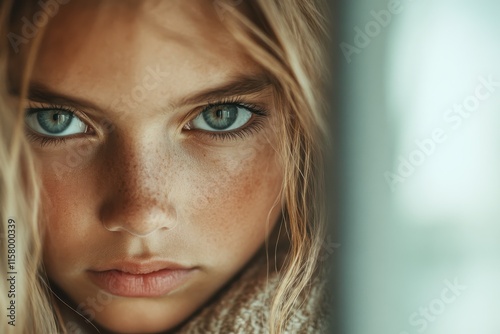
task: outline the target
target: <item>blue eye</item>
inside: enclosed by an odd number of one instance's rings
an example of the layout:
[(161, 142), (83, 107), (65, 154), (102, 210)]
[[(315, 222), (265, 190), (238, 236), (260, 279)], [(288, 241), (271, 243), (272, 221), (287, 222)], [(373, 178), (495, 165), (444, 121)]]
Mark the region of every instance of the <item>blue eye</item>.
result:
[(237, 129), (245, 125), (250, 119), (253, 113), (243, 106), (232, 104), (222, 104), (220, 105), (210, 106), (198, 115), (190, 124), (192, 128), (215, 132), (228, 131)]
[(87, 129), (87, 125), (78, 118), (73, 112), (59, 109), (31, 109), (26, 116), (26, 123), (30, 129), (37, 133), (49, 136), (56, 136), (60, 137), (65, 136), (69, 136), (81, 133), (86, 133)]

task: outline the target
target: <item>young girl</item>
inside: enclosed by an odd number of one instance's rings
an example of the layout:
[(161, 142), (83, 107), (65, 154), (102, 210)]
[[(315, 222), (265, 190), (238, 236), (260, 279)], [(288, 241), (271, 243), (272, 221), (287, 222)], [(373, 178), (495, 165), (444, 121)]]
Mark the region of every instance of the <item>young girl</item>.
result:
[(2, 238), (1, 291), (11, 292), (0, 300), (1, 309), (8, 314), (0, 326), (3, 333), (318, 333), (325, 329), (321, 251), (323, 239), (322, 144), (326, 135), (322, 92), (326, 76), (324, 4), (312, 1), (186, 1), (44, 0), (40, 1), (3, 1), (1, 74), (5, 84), (1, 86), (2, 142), (0, 146)]

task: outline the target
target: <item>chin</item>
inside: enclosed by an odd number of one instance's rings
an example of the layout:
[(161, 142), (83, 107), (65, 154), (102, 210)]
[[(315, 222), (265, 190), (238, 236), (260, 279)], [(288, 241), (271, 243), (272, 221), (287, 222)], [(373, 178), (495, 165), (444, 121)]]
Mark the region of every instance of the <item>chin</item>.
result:
[(119, 307), (110, 307), (96, 315), (95, 322), (104, 329), (113, 333), (131, 334), (144, 333), (161, 333), (175, 328), (184, 322), (184, 321), (190, 314), (189, 310), (184, 310), (180, 308), (172, 307), (173, 308), (158, 307), (159, 301), (146, 303), (151, 305), (140, 305), (144, 303), (139, 303), (132, 301), (129, 306), (123, 305)]

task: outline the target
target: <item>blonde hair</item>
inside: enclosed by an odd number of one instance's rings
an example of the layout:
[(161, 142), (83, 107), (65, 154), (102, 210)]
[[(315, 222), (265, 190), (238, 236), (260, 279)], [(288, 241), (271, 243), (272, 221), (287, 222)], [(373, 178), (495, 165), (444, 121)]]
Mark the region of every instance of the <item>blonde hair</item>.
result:
[[(322, 14), (326, 12), (326, 5), (320, 0), (258, 0), (247, 2), (257, 20), (251, 20), (237, 9), (242, 0), (217, 0), (213, 3), (221, 19), (239, 42), (247, 48), (249, 55), (265, 69), (274, 83), (280, 120), (280, 142), (278, 148), (284, 167), (283, 199), (283, 223), (289, 242), (289, 250), (281, 271), (281, 281), (274, 295), (269, 320), (269, 332), (282, 334), (294, 308), (307, 293), (312, 278), (320, 273), (320, 253), (324, 239), (325, 217), (323, 179), (323, 151), (327, 133), (324, 93), (328, 72), (326, 60), (327, 20)], [(24, 332), (53, 333), (66, 330), (53, 304), (51, 295), (47, 291), (42, 268), (42, 245), (43, 228), (39, 227), (40, 187), (29, 144), (24, 135), (24, 111), (8, 102), (7, 84), (0, 86), (0, 105), (1, 121), (0, 167), (2, 174), (0, 181), (1, 249), (0, 272), (4, 278), (7, 274), (7, 226), (9, 218), (14, 218), (16, 225), (16, 328), (3, 321), (0, 327), (2, 333)], [(36, 56), (37, 44), (41, 39), (40, 34), (31, 42), (22, 83), (21, 96), (25, 96), (30, 69)], [(0, 25), (2, 36), (7, 36), (13, 1), (3, 1)], [(7, 47), (5, 38), (0, 55), (0, 77), (7, 83)], [(0, 298), (0, 306), (4, 311), (8, 306), (6, 298)], [(0, 291), (7, 291), (6, 280), (0, 280)]]
[(282, 270), (281, 280), (273, 300), (269, 321), (270, 333), (281, 333), (302, 295), (307, 295), (308, 286), (314, 275), (319, 274), (318, 261), (324, 237), (325, 227), (323, 152), (325, 141), (328, 137), (325, 117), (324, 92), (328, 71), (325, 59), (325, 50), (327, 31), (325, 17), (321, 14), (327, 10), (316, 1), (300, 1), (261, 0), (250, 3), (257, 15), (263, 22), (260, 28), (253, 22), (238, 12), (230, 3), (226, 3), (224, 8), (232, 14), (228, 24), (236, 39), (246, 46), (251, 56), (268, 71), (274, 81), (280, 114), (280, 144), (279, 151), (284, 164), (283, 205), (283, 220), (290, 242), (290, 248)]
[[(7, 89), (8, 51), (7, 38), (2, 38), (4, 44), (0, 49), (0, 78), (3, 83), (0, 87), (1, 138), (0, 151), (0, 214), (1, 218), (0, 229), (0, 277), (10, 277), (9, 272), (15, 272), (15, 298), (0, 298), (0, 309), (5, 310), (11, 305), (10, 300), (15, 300), (15, 327), (8, 323), (11, 319), (3, 320), (0, 327), (2, 333), (56, 333), (58, 329), (52, 302), (40, 269), (42, 261), (42, 248), (43, 230), (39, 225), (40, 186), (29, 144), (24, 135), (24, 110), (19, 110), (20, 105), (10, 100)], [(4, 1), (2, 8), (0, 20), (0, 35), (6, 37), (9, 32), (10, 13), (14, 5), (14, 1)], [(9, 239), (8, 232), (8, 226), (11, 221), (15, 222), (15, 254), (15, 260), (14, 264), (7, 262)], [(29, 51), (23, 76), (24, 82), (28, 78), (35, 54)], [(0, 282), (0, 288), (4, 293), (10, 289), (10, 284), (3, 278)], [(36, 38), (30, 48), (35, 51), (40, 38)], [(25, 10), (16, 3), (18, 11)], [(21, 95), (27, 95), (25, 90)]]

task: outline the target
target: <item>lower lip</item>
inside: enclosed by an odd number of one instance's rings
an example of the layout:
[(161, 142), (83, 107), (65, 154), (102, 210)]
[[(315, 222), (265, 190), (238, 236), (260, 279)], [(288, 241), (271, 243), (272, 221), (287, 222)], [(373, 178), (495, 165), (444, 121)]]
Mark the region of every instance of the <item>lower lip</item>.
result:
[(99, 272), (92, 271), (90, 272), (92, 280), (101, 288), (110, 293), (117, 296), (128, 297), (161, 297), (171, 292), (181, 285), (187, 280), (194, 270), (190, 269), (181, 270), (177, 269), (173, 270), (166, 269), (146, 274), (132, 274), (116, 270), (103, 271)]

